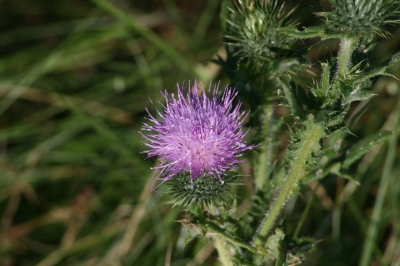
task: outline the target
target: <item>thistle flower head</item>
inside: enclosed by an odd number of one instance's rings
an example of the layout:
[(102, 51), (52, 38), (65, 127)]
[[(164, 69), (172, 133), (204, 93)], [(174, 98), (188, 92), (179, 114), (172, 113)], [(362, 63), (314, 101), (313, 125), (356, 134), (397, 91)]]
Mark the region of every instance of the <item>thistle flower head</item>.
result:
[(157, 120), (146, 108), (151, 125), (145, 124), (142, 129), (150, 133), (140, 132), (146, 140), (144, 144), (151, 148), (143, 153), (148, 153), (148, 157), (158, 156), (161, 164), (153, 168), (159, 171), (156, 178), (164, 183), (178, 174), (189, 173), (193, 184), (193, 179), (201, 177), (205, 174), (217, 178), (223, 183), (223, 176), (226, 171), (235, 168), (240, 161), (238, 157), (246, 150), (253, 148), (253, 146), (249, 146), (242, 140), (246, 133), (242, 128), (243, 121), (249, 112), (239, 112), (241, 103), (233, 107), (233, 100), (237, 93), (232, 89), (226, 87), (220, 99), (217, 84), (211, 92), (211, 84), (208, 93), (198, 87), (195, 81), (193, 86), (178, 88), (177, 97), (165, 91), (163, 95), (166, 101), (162, 111), (157, 110), (161, 120)]

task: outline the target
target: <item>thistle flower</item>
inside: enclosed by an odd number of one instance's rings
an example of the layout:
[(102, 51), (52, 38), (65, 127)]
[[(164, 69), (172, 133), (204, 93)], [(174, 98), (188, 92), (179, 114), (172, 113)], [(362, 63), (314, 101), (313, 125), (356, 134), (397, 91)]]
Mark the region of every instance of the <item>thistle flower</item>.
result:
[(169, 95), (167, 91), (163, 93), (166, 103), (163, 111), (156, 110), (161, 118), (159, 122), (146, 108), (152, 125), (145, 124), (142, 129), (153, 133), (139, 133), (147, 140), (143, 143), (151, 148), (145, 152), (149, 157), (158, 156), (161, 165), (152, 168), (160, 171), (154, 180), (162, 180), (161, 184), (179, 174), (189, 173), (193, 188), (193, 179), (206, 175), (219, 179), (222, 184), (225, 171), (236, 168), (237, 163), (242, 162), (238, 158), (244, 151), (254, 148), (244, 143), (243, 138), (247, 132), (243, 131), (242, 124), (249, 112), (239, 112), (241, 102), (234, 108), (232, 102), (237, 93), (233, 89), (226, 87), (220, 99), (217, 84), (211, 93), (211, 83), (207, 93), (203, 89), (199, 89), (195, 81), (193, 86), (178, 88), (177, 99), (173, 94)]

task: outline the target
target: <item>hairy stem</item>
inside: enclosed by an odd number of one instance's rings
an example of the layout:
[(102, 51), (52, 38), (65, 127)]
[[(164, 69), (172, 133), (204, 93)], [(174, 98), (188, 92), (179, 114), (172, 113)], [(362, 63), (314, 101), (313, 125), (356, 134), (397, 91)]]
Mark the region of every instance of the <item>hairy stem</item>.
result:
[(266, 180), (267, 180), (270, 172), (272, 157), (272, 150), (271, 127), (271, 122), (273, 114), (273, 107), (271, 104), (267, 104), (264, 109), (262, 120), (261, 133), (263, 139), (261, 144), (259, 157), (257, 156), (255, 179), (256, 187), (258, 190), (262, 190)]
[(351, 57), (354, 50), (354, 47), (356, 43), (356, 39), (352, 38), (343, 38), (342, 40), (341, 38), (340, 49), (338, 54), (337, 63), (338, 64), (337, 77), (339, 79), (345, 79), (348, 71), (351, 66)]
[(227, 247), (226, 242), (221, 236), (217, 236), (215, 240), (215, 246), (218, 252), (220, 261), (223, 266), (233, 266), (233, 264), (231, 260), (232, 255), (230, 253), (228, 246)]
[(324, 131), (321, 126), (313, 123), (311, 123), (303, 136), (306, 137), (300, 142), (294, 157), (291, 169), (285, 178), (284, 184), (280, 190), (279, 194), (266, 214), (266, 215), (258, 229), (252, 244), (256, 246), (261, 245), (264, 239), (272, 230), (276, 222), (281, 211), (290, 197), (293, 195), (298, 188), (299, 181), (305, 177), (306, 171), (306, 162), (316, 148), (319, 147), (319, 141), (323, 136)]

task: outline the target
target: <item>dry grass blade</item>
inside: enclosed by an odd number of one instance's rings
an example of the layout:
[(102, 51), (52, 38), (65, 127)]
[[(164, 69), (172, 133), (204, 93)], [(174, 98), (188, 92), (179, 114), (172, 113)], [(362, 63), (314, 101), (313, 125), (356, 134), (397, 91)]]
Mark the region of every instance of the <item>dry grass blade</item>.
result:
[(70, 102), (81, 109), (83, 111), (93, 116), (107, 119), (118, 123), (125, 124), (131, 124), (133, 121), (130, 115), (126, 112), (120, 109), (95, 102), (64, 95), (54, 92), (48, 92), (37, 89), (26, 87), (19, 86), (9, 87), (11, 86), (0, 85), (0, 97), (8, 97), (10, 91), (16, 88), (22, 92), (18, 97), (22, 99), (45, 103), (67, 109), (71, 108)]
[(140, 223), (143, 219), (147, 211), (148, 205), (150, 201), (149, 199), (151, 196), (151, 187), (152, 181), (149, 177), (149, 179), (142, 191), (140, 196), (139, 201), (134, 210), (128, 223), (122, 238), (105, 256), (103, 260), (99, 264), (99, 266), (104, 266), (112, 264), (117, 265), (121, 265), (126, 256), (130, 250), (132, 246), (134, 238), (136, 234)]

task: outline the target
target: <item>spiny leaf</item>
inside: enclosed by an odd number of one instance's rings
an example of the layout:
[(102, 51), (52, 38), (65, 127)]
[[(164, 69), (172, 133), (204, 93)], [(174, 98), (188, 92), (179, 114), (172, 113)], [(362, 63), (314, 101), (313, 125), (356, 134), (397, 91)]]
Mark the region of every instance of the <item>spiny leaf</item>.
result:
[(185, 236), (184, 245), (186, 245), (194, 239), (198, 237), (204, 237), (205, 235), (205, 233), (202, 227), (198, 225), (191, 222), (190, 220), (186, 219), (183, 219), (176, 221), (179, 222), (187, 229), (181, 233), (187, 235)]
[(387, 139), (391, 134), (391, 132), (387, 131), (383, 131), (376, 133), (367, 137), (356, 144), (347, 152), (346, 157), (341, 168), (346, 169), (350, 166), (357, 160), (360, 158), (375, 146), (381, 143)]
[(278, 29), (279, 31), (280, 32), (291, 37), (299, 39), (306, 39), (313, 38), (317, 37), (320, 38), (325, 36), (325, 30), (326, 30), (325, 26), (318, 26), (305, 28), (301, 31), (296, 28), (297, 27), (291, 26), (287, 26), (289, 27), (285, 27)]
[(354, 101), (362, 101), (370, 98), (377, 94), (375, 94), (372, 92), (367, 90), (363, 90), (359, 89), (361, 90), (357, 90), (350, 93), (346, 100), (347, 100), (348, 103), (350, 103)]
[(289, 238), (287, 234), (283, 243), (280, 244), (284, 247), (282, 247), (289, 256), (288, 259), (291, 263), (301, 262), (305, 258), (306, 254), (314, 250), (316, 245), (316, 240), (308, 237), (306, 237), (294, 239)]

